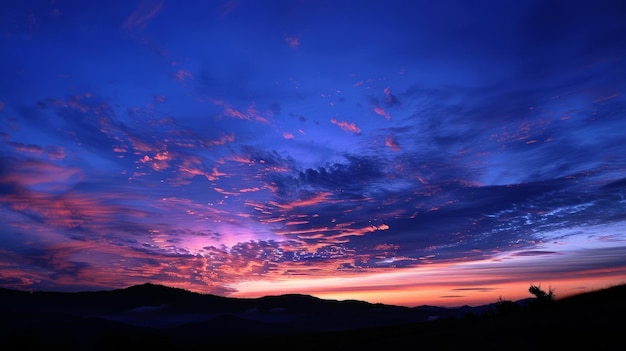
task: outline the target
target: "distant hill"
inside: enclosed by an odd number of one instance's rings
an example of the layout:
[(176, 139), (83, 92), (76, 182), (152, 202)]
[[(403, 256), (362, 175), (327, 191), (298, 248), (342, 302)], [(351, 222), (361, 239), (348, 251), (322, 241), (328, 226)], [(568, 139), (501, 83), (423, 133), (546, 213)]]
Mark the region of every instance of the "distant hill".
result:
[[(0, 350), (11, 350), (18, 344), (20, 350), (48, 348), (53, 344), (68, 349), (93, 349), (113, 347), (118, 343), (145, 348), (148, 344), (153, 349), (193, 349), (197, 346), (238, 345), (243, 348), (257, 346), (264, 342), (277, 346), (307, 340), (307, 345), (326, 349), (341, 346), (345, 349), (358, 345), (369, 348), (375, 345), (385, 349), (406, 339), (421, 345), (447, 345), (467, 349), (473, 342), (485, 349), (513, 340), (535, 350), (528, 342), (539, 336), (547, 337), (558, 335), (557, 330), (564, 328), (580, 332), (579, 336), (592, 331), (602, 332), (610, 346), (611, 330), (626, 332), (622, 323), (609, 322), (626, 312), (626, 285), (582, 294), (561, 299), (541, 308), (531, 308), (533, 299), (516, 301), (515, 313), (499, 316), (497, 303), (482, 306), (450, 308), (432, 306), (408, 307), (353, 301), (326, 300), (306, 295), (293, 294), (244, 299), (223, 297), (152, 284), (144, 284), (110, 291), (68, 293), (50, 292), (27, 292), (0, 288)], [(566, 332), (563, 337), (573, 337)]]

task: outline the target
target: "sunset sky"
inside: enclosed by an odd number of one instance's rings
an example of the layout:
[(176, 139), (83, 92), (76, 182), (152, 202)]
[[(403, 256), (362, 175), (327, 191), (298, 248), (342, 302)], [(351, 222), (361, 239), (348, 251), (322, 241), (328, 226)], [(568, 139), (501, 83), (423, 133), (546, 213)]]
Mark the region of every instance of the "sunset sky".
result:
[(530, 297), (529, 284), (553, 287), (557, 298), (626, 282), (626, 1), (407, 1), (256, 0), (204, 1), (143, 0), (119, 1), (0, 1), (0, 287), (28, 290), (77, 291), (114, 289), (149, 282), (222, 296), (241, 297), (301, 293), (329, 299), (353, 299), (409, 306), (423, 305), (456, 306)]

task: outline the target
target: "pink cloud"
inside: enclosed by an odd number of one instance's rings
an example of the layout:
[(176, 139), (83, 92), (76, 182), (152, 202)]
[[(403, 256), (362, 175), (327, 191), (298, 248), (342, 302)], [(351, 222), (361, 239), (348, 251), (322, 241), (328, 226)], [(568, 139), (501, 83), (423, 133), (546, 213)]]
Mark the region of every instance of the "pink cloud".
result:
[(215, 140), (209, 141), (209, 144), (217, 146), (220, 145), (224, 145), (227, 143), (231, 143), (235, 141), (235, 138), (234, 133), (230, 133), (232, 134), (225, 134), (221, 136), (219, 140)]
[(224, 106), (224, 113), (226, 116), (250, 121), (255, 121), (266, 124), (269, 124), (269, 120), (265, 117), (256, 109), (256, 105), (253, 103), (243, 112), (234, 108), (220, 100), (214, 100), (214, 104)]
[(123, 28), (129, 29), (133, 29), (137, 28), (141, 29), (145, 28), (150, 20), (160, 11), (164, 4), (164, 0), (142, 0), (136, 10), (126, 19), (122, 25)]
[(398, 151), (401, 149), (395, 138), (391, 137), (387, 137), (385, 141), (385, 145), (390, 148), (394, 151)]
[(552, 122), (548, 119), (540, 119), (535, 121), (523, 120), (517, 125), (513, 125), (503, 126), (500, 133), (495, 133), (490, 136), (490, 140), (502, 143), (515, 142), (525, 142), (529, 144), (535, 143), (543, 135), (547, 128)]
[(391, 115), (385, 111), (382, 107), (376, 106), (374, 108), (375, 113), (386, 118), (387, 120), (391, 119)]
[(238, 1), (234, 0), (229, 0), (222, 4), (220, 8), (220, 15), (223, 17), (229, 14), (237, 7), (238, 3)]
[(249, 117), (245, 114), (244, 113), (233, 108), (229, 106), (225, 106), (224, 111), (225, 114), (230, 117), (238, 118), (244, 120), (249, 120)]
[[(0, 249), (0, 252), (5, 259), (0, 259), (0, 278), (15, 281), (14, 285), (26, 288), (40, 282), (48, 282), (57, 287), (71, 287), (77, 284), (89, 284), (94, 287), (111, 288), (123, 288), (148, 281), (172, 286), (225, 295), (230, 291), (223, 286), (247, 273), (243, 267), (252, 265), (244, 260), (227, 259), (228, 251), (215, 249), (210, 251), (211, 255), (206, 257), (198, 255), (172, 255), (160, 249), (155, 249), (151, 251), (135, 249), (131, 247), (111, 244), (103, 240), (73, 240), (40, 245), (37, 260)], [(19, 264), (20, 270), (7, 268), (7, 259)], [(239, 271), (243, 274), (230, 277), (223, 272)], [(258, 260), (253, 263), (259, 265), (263, 262)], [(50, 277), (50, 272), (54, 272), (54, 278)]]
[(259, 113), (256, 108), (255, 104), (253, 104), (247, 109), (247, 113), (251, 118), (252, 119), (262, 123), (269, 124), (269, 120), (268, 120)]
[(283, 134), (283, 138), (286, 139), (294, 139), (294, 135), (292, 133), (284, 132)]
[(0, 196), (0, 202), (6, 203), (11, 210), (37, 216), (48, 225), (54, 228), (90, 228), (95, 230), (107, 226), (114, 219), (119, 218), (120, 214), (136, 218), (142, 218), (146, 216), (145, 212), (128, 208), (118, 205), (106, 204), (104, 200), (111, 200), (128, 199), (128, 194), (111, 194), (105, 195), (79, 194), (70, 192), (60, 196), (31, 191), (23, 191), (18, 194), (9, 194)]
[(392, 104), (394, 104), (398, 102), (396, 97), (393, 95), (389, 86), (388, 86), (384, 88), (384, 92), (386, 97), (387, 103)]
[(350, 123), (346, 121), (338, 121), (337, 119), (333, 118), (332, 117), (331, 122), (332, 123), (339, 126), (344, 131), (356, 134), (360, 134), (361, 131), (355, 123)]
[(131, 143), (135, 154), (140, 155), (142, 154), (156, 151), (154, 147), (149, 144), (144, 142), (144, 141), (137, 138), (136, 137), (128, 136), (128, 139)]
[(158, 152), (152, 157), (145, 155), (139, 161), (139, 162), (148, 164), (153, 170), (158, 171), (162, 171), (170, 167), (169, 162), (172, 156), (167, 150), (162, 152)]
[(332, 196), (332, 192), (321, 192), (310, 198), (301, 200), (297, 200), (287, 203), (282, 204), (274, 201), (270, 201), (269, 204), (278, 208), (291, 210), (298, 207), (303, 207), (316, 205), (322, 203), (329, 203), (334, 202), (328, 198)]
[(390, 87), (388, 86), (384, 88), (384, 92), (387, 97), (390, 98), (392, 96)]
[(302, 220), (298, 221), (289, 221), (284, 224), (286, 225), (296, 225), (307, 224), (310, 222), (307, 220)]
[(254, 161), (247, 157), (240, 155), (234, 155), (232, 156), (227, 159), (240, 163), (248, 164), (250, 165), (254, 163)]
[(194, 77), (190, 71), (180, 69), (175, 75), (176, 79), (182, 81), (183, 81), (187, 78), (194, 79)]
[(285, 34), (285, 40), (288, 44), (289, 46), (293, 48), (297, 48), (300, 44), (299, 37), (293, 36), (289, 36)]
[(374, 249), (374, 250), (381, 251), (395, 251), (399, 249), (399, 245), (395, 244), (378, 244)]
[(50, 163), (32, 160), (28, 160), (13, 165), (11, 172), (4, 175), (0, 178), (0, 183), (14, 183), (26, 187), (33, 187), (50, 189), (52, 190), (65, 189), (82, 178), (82, 173), (80, 169), (73, 167), (66, 167)]
[(221, 194), (228, 195), (237, 196), (241, 195), (240, 193), (232, 191), (227, 191), (221, 188), (217, 187), (213, 187), (213, 190)]
[(46, 151), (47, 153), (49, 158), (55, 160), (61, 160), (65, 158), (65, 149), (62, 147), (46, 147)]
[[(598, 98), (593, 101), (595, 103), (604, 102), (618, 97), (622, 95), (618, 92), (617, 93), (609, 94), (611, 95), (602, 96)], [(1, 105), (1, 101), (0, 103)], [(1, 106), (0, 108), (1, 110)]]
[(65, 155), (65, 148), (58, 146), (53, 146), (43, 147), (39, 145), (31, 144), (25, 144), (18, 142), (8, 142), (7, 144), (13, 147), (16, 152), (23, 153), (31, 153), (38, 156), (42, 155), (46, 156), (50, 159), (55, 160), (59, 160), (64, 159)]
[(256, 187), (252, 187), (254, 188), (244, 188), (239, 190), (239, 192), (243, 193), (252, 192), (256, 192), (260, 190), (260, 188)]
[(197, 176), (205, 176), (205, 171), (201, 169), (201, 163), (193, 158), (185, 159), (179, 167), (180, 172), (185, 178)]
[(25, 144), (17, 142), (9, 142), (8, 144), (13, 147), (15, 151), (22, 153), (25, 153), (42, 154), (43, 150), (42, 146), (31, 144)]
[(219, 171), (217, 168), (218, 167), (214, 167), (211, 174), (206, 174), (207, 179), (211, 181), (214, 181), (219, 179), (219, 177), (226, 176), (227, 176), (227, 174)]

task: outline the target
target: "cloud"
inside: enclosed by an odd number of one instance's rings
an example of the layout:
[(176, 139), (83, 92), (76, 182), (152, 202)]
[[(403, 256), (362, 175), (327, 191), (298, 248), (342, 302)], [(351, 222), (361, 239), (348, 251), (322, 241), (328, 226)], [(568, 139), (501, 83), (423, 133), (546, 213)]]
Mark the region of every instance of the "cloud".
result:
[(395, 106), (400, 104), (397, 97), (393, 94), (392, 95), (391, 88), (388, 86), (384, 88), (384, 93), (386, 97), (386, 99), (385, 101), (388, 106)]
[(395, 139), (396, 138), (389, 136), (391, 137), (386, 137), (385, 141), (385, 145), (394, 151), (398, 151), (402, 149), (401, 148)]
[(474, 291), (485, 292), (489, 292), (494, 290), (494, 288), (486, 287), (473, 287), (469, 288), (455, 288), (450, 290), (455, 291)]
[(285, 40), (287, 43), (291, 48), (295, 48), (299, 47), (300, 43), (300, 40), (298, 36), (289, 36), (285, 34)]
[(180, 81), (182, 81), (186, 80), (186, 78), (192, 79), (193, 81), (194, 77), (193, 74), (190, 72), (186, 70), (180, 69), (180, 71), (179, 69), (175, 75), (175, 78)]
[(384, 108), (378, 106), (374, 106), (373, 108), (375, 113), (381, 116), (386, 118), (387, 120), (391, 119), (391, 115), (384, 110)]
[(344, 121), (340, 121), (332, 117), (331, 122), (332, 123), (338, 126), (343, 130), (347, 132), (353, 133), (359, 135), (361, 132), (360, 128), (355, 124), (356, 123)]
[(249, 106), (245, 112), (236, 109), (227, 104), (226, 104), (221, 101), (215, 101), (214, 103), (217, 105), (224, 105), (224, 114), (229, 117), (245, 120), (259, 122), (265, 124), (270, 124), (269, 120), (258, 111), (255, 104), (253, 103)]
[(221, 5), (220, 9), (220, 13), (222, 17), (229, 15), (233, 10), (237, 8), (239, 4), (237, 0), (228, 0)]
[(122, 27), (126, 29), (143, 29), (147, 26), (151, 19), (157, 15), (163, 6), (164, 2), (163, 0), (141, 0), (136, 10), (123, 22)]
[(0, 158), (0, 161), (5, 165), (5, 169), (0, 169), (0, 184), (7, 186), (13, 186), (26, 191), (44, 191), (56, 193), (70, 189), (73, 185), (83, 179), (84, 175), (79, 168), (53, 164), (48, 162), (40, 161), (34, 159), (18, 160), (10, 158)]

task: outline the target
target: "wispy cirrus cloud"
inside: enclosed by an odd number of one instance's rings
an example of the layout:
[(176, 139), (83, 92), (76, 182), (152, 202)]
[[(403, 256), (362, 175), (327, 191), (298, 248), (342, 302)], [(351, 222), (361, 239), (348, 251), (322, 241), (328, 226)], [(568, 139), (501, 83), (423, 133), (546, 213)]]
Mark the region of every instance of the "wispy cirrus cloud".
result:
[(126, 29), (144, 29), (148, 24), (151, 19), (157, 15), (162, 8), (164, 4), (164, 0), (141, 0), (139, 5), (133, 13), (123, 22), (122, 27)]

